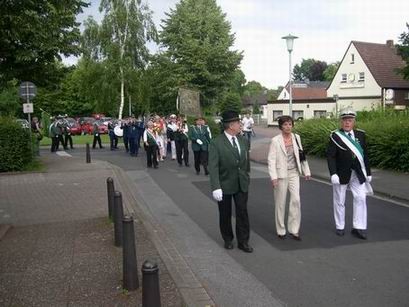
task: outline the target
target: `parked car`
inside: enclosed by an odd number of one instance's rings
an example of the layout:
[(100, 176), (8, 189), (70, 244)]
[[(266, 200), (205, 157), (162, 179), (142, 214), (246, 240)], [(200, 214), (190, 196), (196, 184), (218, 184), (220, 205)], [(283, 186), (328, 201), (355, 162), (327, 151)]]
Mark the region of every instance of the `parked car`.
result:
[(72, 135), (81, 135), (82, 133), (82, 128), (80, 124), (73, 118), (67, 118), (66, 121), (68, 122), (68, 126)]
[(95, 121), (96, 120), (92, 117), (82, 117), (80, 118), (79, 119), (79, 123), (81, 127), (82, 134), (92, 134), (93, 130), (93, 125)]
[(108, 132), (108, 122), (101, 119), (96, 121), (98, 123), (99, 131), (100, 134), (107, 134)]

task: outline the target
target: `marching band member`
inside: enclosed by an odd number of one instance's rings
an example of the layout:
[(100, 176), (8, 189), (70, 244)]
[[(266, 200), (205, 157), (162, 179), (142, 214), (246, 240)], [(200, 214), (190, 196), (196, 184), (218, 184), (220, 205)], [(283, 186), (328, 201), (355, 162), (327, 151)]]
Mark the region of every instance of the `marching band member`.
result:
[(177, 121), (176, 123), (177, 118), (175, 114), (171, 114), (170, 117), (169, 122), (167, 126), (167, 138), (171, 145), (171, 156), (172, 160), (176, 160), (177, 155), (176, 152), (175, 134), (178, 129)]
[(192, 148), (194, 155), (194, 165), (197, 175), (201, 174), (200, 173), (200, 164), (203, 165), (205, 175), (209, 174), (207, 167), (208, 165), (208, 146), (210, 143), (211, 137), (210, 130), (208, 126), (204, 125), (204, 117), (198, 117), (195, 119), (196, 125), (192, 125), (189, 131), (189, 135), (192, 142)]
[(189, 128), (188, 130), (187, 120), (182, 117), (181, 116), (177, 122), (178, 129), (176, 131), (175, 136), (175, 140), (177, 159), (179, 166), (182, 166), (182, 161), (184, 161), (186, 167), (189, 167), (189, 160), (188, 139), (188, 134)]
[(147, 167), (152, 169), (152, 164), (154, 168), (158, 168), (157, 152), (158, 150), (157, 137), (156, 132), (154, 129), (154, 124), (152, 121), (148, 121), (147, 125), (147, 129), (145, 129), (143, 136), (143, 141), (145, 146), (147, 158)]
[(160, 117), (161, 116), (156, 115), (154, 118), (154, 124), (153, 128), (156, 134), (158, 147), (158, 157), (159, 161), (163, 161), (166, 156), (166, 152), (165, 141), (163, 136), (164, 132), (166, 135), (166, 130), (165, 125), (163, 121)]
[(374, 193), (369, 183), (372, 179), (367, 150), (365, 132), (358, 129), (354, 129), (356, 113), (351, 109), (341, 110), (340, 116), (341, 122), (341, 128), (331, 133), (327, 153), (328, 166), (331, 177), (331, 182), (333, 186), (333, 205), (337, 236), (343, 236), (345, 231), (345, 196), (347, 188), (350, 187), (353, 197), (353, 227), (351, 232), (356, 238), (367, 240), (367, 216), (366, 195)]

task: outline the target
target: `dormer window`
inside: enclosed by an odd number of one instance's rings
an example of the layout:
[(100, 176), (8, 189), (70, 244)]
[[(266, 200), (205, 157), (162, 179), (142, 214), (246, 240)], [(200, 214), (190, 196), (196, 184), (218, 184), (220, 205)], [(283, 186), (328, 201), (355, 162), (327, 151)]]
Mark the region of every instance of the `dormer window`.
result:
[(346, 83), (347, 81), (347, 74), (342, 74), (341, 77), (341, 83)]
[(354, 55), (352, 52), (351, 57), (351, 62), (349, 63), (354, 64), (354, 59), (355, 61)]

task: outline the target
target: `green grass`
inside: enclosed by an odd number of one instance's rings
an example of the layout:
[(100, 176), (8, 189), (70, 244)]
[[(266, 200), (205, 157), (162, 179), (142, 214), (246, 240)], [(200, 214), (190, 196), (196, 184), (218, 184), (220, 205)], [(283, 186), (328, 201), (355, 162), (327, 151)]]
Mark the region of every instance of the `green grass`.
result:
[[(75, 135), (77, 136), (72, 136), (74, 146), (88, 143), (91, 145), (92, 145), (93, 139), (93, 135)], [(47, 137), (43, 137), (43, 138), (40, 143), (40, 146), (51, 146), (51, 139)], [(102, 143), (109, 143), (109, 138), (108, 134), (101, 134), (101, 139)]]

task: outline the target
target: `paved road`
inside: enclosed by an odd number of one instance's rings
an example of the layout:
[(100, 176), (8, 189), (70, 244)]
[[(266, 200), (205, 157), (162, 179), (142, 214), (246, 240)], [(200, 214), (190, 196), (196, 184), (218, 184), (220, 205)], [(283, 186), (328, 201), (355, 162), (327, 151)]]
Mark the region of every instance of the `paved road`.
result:
[[(146, 170), (144, 152), (137, 158), (131, 158), (122, 151), (96, 151), (92, 153), (94, 158), (108, 161), (121, 167), (130, 173), (147, 173), (180, 210), (208, 236), (200, 237), (201, 242), (194, 242), (188, 224), (175, 225), (171, 227), (185, 228), (186, 238), (175, 236), (182, 246), (197, 250), (209, 240), (217, 243), (223, 256), (230, 256), (221, 260), (214, 258), (205, 263), (199, 254), (196, 258), (190, 254), (187, 260), (193, 268), (200, 267), (196, 272), (200, 280), (208, 285), (210, 294), (221, 298), (223, 294), (217, 292), (214, 281), (208, 272), (204, 272), (212, 262), (233, 270), (232, 262), (236, 262), (235, 270), (241, 269), (254, 277), (254, 283), (259, 282), (271, 291), (271, 295), (289, 306), (408, 306), (409, 298), (409, 257), (409, 209), (386, 201), (373, 198), (368, 198), (368, 217), (369, 241), (361, 241), (352, 237), (348, 234), (343, 238), (335, 236), (333, 223), (331, 203), (331, 186), (318, 181), (302, 182), (301, 186), (302, 200), (302, 243), (289, 239), (282, 241), (275, 237), (272, 193), (265, 166), (252, 163), (252, 178), (249, 202), (249, 210), (252, 233), (251, 242), (255, 249), (255, 254), (247, 255), (236, 249), (229, 251), (223, 250), (218, 228), (216, 204), (211, 200), (208, 179), (194, 174), (194, 168), (178, 167), (174, 161), (161, 162), (159, 170)], [(179, 214), (163, 206), (156, 214), (167, 214), (169, 219)], [(351, 226), (351, 207), (347, 206), (347, 228)], [(245, 290), (242, 284), (236, 291), (252, 290), (252, 284)], [(76, 150), (72, 154), (85, 156), (83, 150)], [(266, 306), (261, 302), (254, 302), (254, 306)], [(229, 279), (217, 286), (225, 287)], [(153, 202), (151, 210), (156, 210)]]

